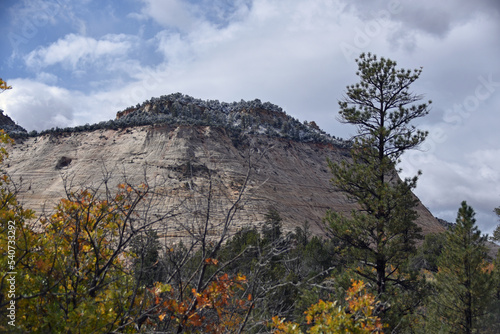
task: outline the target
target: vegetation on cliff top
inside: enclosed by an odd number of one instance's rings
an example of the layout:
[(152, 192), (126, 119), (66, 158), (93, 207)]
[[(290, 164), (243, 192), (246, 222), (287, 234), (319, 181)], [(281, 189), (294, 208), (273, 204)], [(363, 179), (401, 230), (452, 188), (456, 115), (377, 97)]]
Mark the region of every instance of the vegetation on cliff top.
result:
[(152, 98), (134, 107), (130, 107), (117, 113), (117, 118), (113, 120), (103, 121), (92, 125), (88, 124), (74, 127), (49, 129), (40, 132), (32, 131), (28, 134), (10, 134), (17, 137), (34, 136), (48, 134), (69, 133), (91, 131), (102, 129), (119, 129), (149, 125), (153, 126), (160, 125), (183, 126), (211, 126), (223, 128), (233, 137), (257, 134), (273, 137), (289, 139), (300, 142), (330, 143), (340, 147), (348, 147), (350, 142), (330, 135), (321, 129), (314, 121), (308, 122), (301, 122), (285, 113), (280, 107), (269, 102), (262, 102), (258, 99), (251, 101), (244, 101), (228, 103), (215, 100), (202, 100), (178, 93)]

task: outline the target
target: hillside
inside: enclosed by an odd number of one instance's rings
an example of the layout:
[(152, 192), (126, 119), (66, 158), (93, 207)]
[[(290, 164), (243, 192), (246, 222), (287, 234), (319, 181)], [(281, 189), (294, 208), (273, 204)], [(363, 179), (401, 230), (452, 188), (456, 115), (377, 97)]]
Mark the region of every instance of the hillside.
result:
[[(319, 227), (327, 209), (346, 212), (355, 207), (344, 196), (333, 189), (329, 181), (331, 176), (326, 163), (327, 158), (338, 161), (349, 156), (348, 143), (325, 134), (314, 124), (304, 124), (295, 120), (273, 105), (253, 101), (230, 104), (208, 103), (178, 95), (175, 99), (171, 96), (145, 102), (141, 105), (118, 112), (116, 120), (108, 122), (106, 126), (88, 126), (88, 130), (80, 129), (60, 129), (29, 137), (20, 138), (11, 150), (7, 171), (24, 191), (21, 197), (24, 203), (38, 212), (52, 208), (56, 200), (65, 195), (65, 186), (72, 185), (72, 189), (84, 186), (98, 186), (106, 176), (108, 185), (114, 186), (125, 178), (131, 183), (140, 183), (145, 180), (162, 191), (165, 199), (154, 204), (154, 211), (175, 210), (178, 214), (175, 220), (165, 226), (158, 226), (165, 236), (180, 237), (186, 235), (185, 224), (196, 222), (205, 205), (210, 181), (216, 195), (212, 209), (215, 233), (217, 219), (222, 219), (231, 203), (235, 200), (246, 174), (250, 171), (249, 183), (235, 220), (233, 231), (248, 225), (261, 225), (269, 206), (275, 207), (283, 218), (283, 229), (290, 232), (308, 220), (314, 233), (322, 234)], [(420, 204), (418, 223), (426, 233), (442, 231), (444, 229), (426, 208)], [(190, 124), (188, 119), (199, 119), (195, 124)]]

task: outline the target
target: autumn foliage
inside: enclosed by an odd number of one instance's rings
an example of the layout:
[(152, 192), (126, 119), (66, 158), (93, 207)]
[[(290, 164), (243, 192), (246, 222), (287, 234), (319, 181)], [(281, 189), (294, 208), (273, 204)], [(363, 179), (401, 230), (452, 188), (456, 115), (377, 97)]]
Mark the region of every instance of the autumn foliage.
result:
[[(99, 199), (96, 193), (89, 190), (70, 193), (67, 199), (62, 199), (52, 215), (41, 219), (35, 224), (25, 224), (22, 231), (25, 237), (18, 247), (23, 250), (23, 255), (17, 263), (19, 288), (23, 297), (18, 300), (18, 307), (23, 310), (19, 324), (21, 329), (32, 332), (70, 332), (73, 328), (81, 332), (111, 332), (119, 329), (124, 332), (134, 332), (141, 325), (150, 330), (167, 327), (206, 333), (224, 333), (238, 328), (250, 307), (253, 298), (248, 294), (242, 299), (237, 298), (237, 293), (245, 291), (246, 277), (241, 275), (231, 277), (226, 273), (215, 276), (201, 292), (187, 286), (180, 290), (158, 281), (152, 289), (137, 284), (131, 271), (131, 263), (136, 255), (126, 247), (132, 236), (128, 230), (135, 227), (129, 220), (134, 214), (133, 209), (139, 199), (144, 197), (147, 191), (145, 186), (136, 188), (122, 183), (111, 199)], [(206, 266), (217, 266), (217, 259), (205, 259)]]
[[(315, 334), (324, 333), (356, 333), (360, 334), (379, 333), (383, 333), (383, 325), (380, 320), (375, 314), (375, 309), (378, 303), (373, 295), (366, 291), (365, 282), (352, 280), (352, 286), (348, 289), (346, 300), (348, 304), (345, 308), (339, 305), (337, 301), (325, 301), (321, 300), (317, 303), (313, 305), (305, 312), (307, 323), (310, 327), (308, 328), (307, 333)], [(298, 323), (287, 322), (277, 317), (273, 317), (273, 326), (276, 334), (299, 334), (303, 333)]]
[(8, 85), (5, 81), (0, 78), (0, 92), (2, 92), (6, 90), (12, 89), (12, 87)]
[(181, 331), (204, 333), (228, 333), (237, 332), (251, 306), (252, 298), (249, 293), (243, 300), (237, 297), (237, 291), (245, 291), (246, 277), (241, 275), (231, 277), (227, 274), (223, 274), (212, 281), (207, 288), (199, 292), (192, 288), (188, 297), (184, 299), (180, 296), (179, 291), (174, 289), (169, 285), (158, 284), (155, 288), (149, 290), (154, 296), (154, 312), (146, 322), (150, 329), (157, 330), (164, 328), (176, 328)]
[(134, 203), (133, 189), (122, 185), (112, 200), (100, 199), (96, 198), (96, 193), (86, 190), (70, 193), (67, 199), (62, 199), (51, 216), (42, 218), (38, 223), (26, 226), (25, 233), (30, 236), (26, 244), (26, 256), (19, 264), (27, 289), (25, 295), (31, 297), (19, 300), (19, 306), (25, 310), (21, 323), (26, 330), (39, 331), (66, 332), (73, 328), (83, 332), (102, 331), (106, 332), (122, 326), (132, 315), (130, 308), (134, 306), (134, 286), (132, 277), (128, 273), (126, 260), (129, 255), (125, 249), (127, 234), (123, 233), (129, 226), (125, 213), (129, 212)]

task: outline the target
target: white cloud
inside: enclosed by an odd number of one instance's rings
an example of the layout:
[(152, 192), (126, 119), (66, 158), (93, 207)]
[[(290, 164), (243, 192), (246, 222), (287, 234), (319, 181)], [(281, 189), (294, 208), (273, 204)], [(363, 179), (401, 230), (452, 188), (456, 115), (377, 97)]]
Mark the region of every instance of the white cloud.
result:
[(359, 0), (350, 2), (351, 5), (356, 8), (361, 18), (366, 19), (373, 15), (373, 12), (385, 7), (392, 6), (397, 7), (398, 11), (393, 15), (392, 20), (403, 23), (401, 29), (407, 32), (416, 31), (434, 36), (438, 38), (446, 38), (447, 34), (454, 29), (465, 24), (470, 20), (474, 20), (479, 16), (487, 16), (486, 20), (494, 20), (498, 18), (499, 14), (499, 6), (497, 0), (483, 1), (453, 0), (443, 0), (438, 2), (433, 0), (415, 1), (394, 0), (388, 1), (380, 0), (376, 0), (368, 2)]
[(73, 34), (69, 34), (47, 47), (41, 47), (29, 53), (25, 58), (26, 65), (31, 68), (45, 68), (52, 65), (61, 64), (66, 68), (74, 70), (86, 64), (93, 65), (101, 58), (107, 56), (122, 56), (126, 54), (132, 45), (130, 37), (125, 35), (107, 35), (99, 40), (92, 38)]
[(58, 79), (58, 77), (54, 74), (46, 72), (41, 72), (37, 73), (35, 81), (37, 82), (44, 83), (50, 85), (54, 85), (57, 83)]
[(52, 86), (26, 79), (15, 79), (11, 81), (14, 89), (4, 93), (0, 102), (0, 108), (4, 109), (9, 116), (29, 131), (32, 130), (41, 130), (53, 127), (66, 127), (74, 124), (73, 115), (75, 102), (78, 98), (78, 94), (59, 87)]
[(481, 219), (478, 224), (484, 233), (490, 233), (496, 225), (496, 218), (492, 212), (494, 208), (500, 205), (500, 167), (500, 149), (478, 149), (474, 151), (464, 151), (460, 154), (455, 154), (453, 158), (444, 158), (432, 153), (422, 152), (413, 154), (413, 160), (406, 157), (401, 165), (404, 177), (416, 175), (418, 169), (424, 171), (418, 182), (416, 193), (421, 199), (425, 199), (424, 204), (428, 206), (434, 214), (441, 218), (453, 221), (461, 201), (465, 200), (478, 212), (482, 212)]
[(195, 50), (193, 50), (192, 46), (189, 41), (178, 33), (174, 33), (164, 30), (155, 35), (155, 40), (157, 43), (157, 51), (163, 55), (165, 61), (171, 67), (179, 66), (190, 61), (194, 55)]
[(172, 27), (177, 28), (183, 31), (190, 30), (195, 26), (198, 19), (195, 14), (196, 7), (180, 0), (145, 0), (145, 6), (142, 11), (142, 14), (146, 17), (150, 17), (160, 24), (166, 27)]
[(235, 22), (246, 18), (250, 10), (257, 1), (247, 0), (236, 0), (232, 1), (222, 0), (201, 0), (196, 2), (177, 0), (143, 0), (144, 6), (141, 12), (129, 14), (128, 16), (139, 20), (144, 20), (150, 18), (165, 28), (172, 29), (182, 33), (189, 33), (190, 31), (199, 30), (200, 26), (209, 24), (218, 27), (222, 27)]
[(44, 27), (47, 25), (52, 25), (56, 24), (58, 15), (60, 15), (64, 8), (61, 3), (54, 1), (40, 1), (20, 0), (22, 1), (17, 1), (15, 5), (9, 9), (9, 15), (13, 23), (19, 27), (22, 33), (22, 29), (26, 27), (26, 23), (28, 22), (36, 27)]
[[(206, 21), (188, 33), (173, 33), (169, 31), (163, 31), (157, 35), (158, 48), (165, 57), (166, 63), (164, 67), (165, 73), (182, 73), (186, 76), (180, 78), (180, 84), (185, 83), (197, 88), (202, 86), (211, 91), (219, 91), (219, 98), (226, 98), (231, 95), (238, 99), (250, 95), (254, 97), (263, 92), (266, 85), (275, 92), (282, 91), (295, 81), (298, 86), (303, 84), (296, 81), (305, 79), (304, 72), (308, 72), (313, 77), (324, 74), (332, 69), (334, 57), (339, 53), (339, 25), (332, 19), (332, 15), (340, 15), (340, 10), (333, 5), (313, 6), (309, 12), (303, 13), (304, 2), (271, 3), (264, 1), (256, 1), (245, 19), (236, 21), (219, 29)], [(314, 29), (312, 13), (321, 13), (322, 28)], [(307, 87), (301, 86), (301, 90), (306, 91)]]

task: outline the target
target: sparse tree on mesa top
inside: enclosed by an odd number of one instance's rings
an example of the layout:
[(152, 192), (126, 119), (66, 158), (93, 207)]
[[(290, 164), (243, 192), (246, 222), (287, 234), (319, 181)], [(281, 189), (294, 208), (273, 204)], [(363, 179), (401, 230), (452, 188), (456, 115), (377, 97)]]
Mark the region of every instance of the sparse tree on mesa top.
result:
[(417, 176), (403, 180), (399, 178), (396, 167), (402, 154), (408, 150), (416, 148), (425, 140), (428, 133), (417, 129), (410, 122), (428, 114), (430, 103), (416, 104), (423, 97), (410, 92), (410, 85), (418, 79), (422, 69), (409, 70), (396, 68), (396, 62), (367, 53), (362, 55), (357, 59), (359, 83), (348, 86), (344, 97), (339, 103), (340, 121), (357, 126), (357, 134), (354, 138), (351, 154), (353, 160), (336, 163), (329, 161), (329, 166), (333, 174), (332, 183), (350, 199), (358, 203), (360, 210), (354, 211), (348, 216), (328, 210), (325, 220), (328, 232), (335, 238), (346, 244), (346, 252), (360, 264), (355, 271), (376, 286), (377, 292), (383, 300), (389, 284), (393, 286), (405, 286), (406, 276), (401, 272), (409, 254), (415, 250), (415, 241), (421, 238), (421, 230), (415, 223), (417, 215), (414, 209), (417, 203), (412, 191), (416, 186)]

